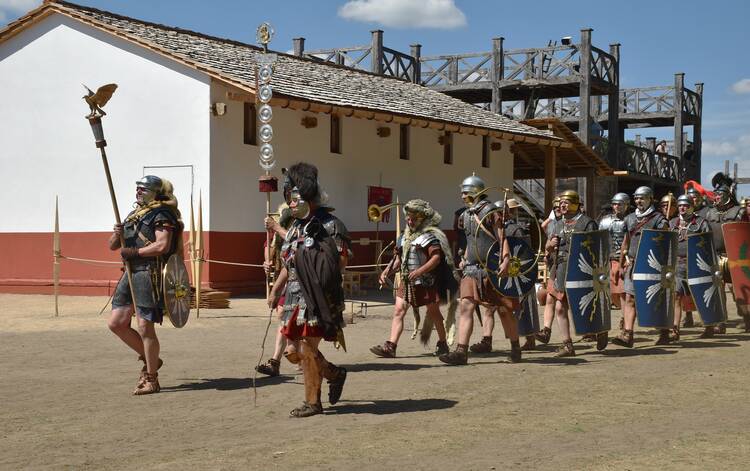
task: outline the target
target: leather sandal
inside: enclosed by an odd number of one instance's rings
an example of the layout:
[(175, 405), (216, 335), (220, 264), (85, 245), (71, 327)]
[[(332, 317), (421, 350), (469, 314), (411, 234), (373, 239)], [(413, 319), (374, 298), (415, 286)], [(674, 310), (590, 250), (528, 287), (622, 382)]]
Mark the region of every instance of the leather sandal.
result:
[(612, 339), (612, 343), (616, 345), (628, 348), (633, 348), (634, 344), (633, 330), (623, 330), (618, 336)]
[(271, 358), (264, 364), (258, 365), (254, 368), (257, 372), (268, 376), (273, 377), (279, 376), (280, 372), (280, 361), (273, 358)]
[(655, 345), (668, 345), (671, 341), (670, 334), (670, 330), (668, 329), (661, 329), (660, 332), (659, 337), (655, 343)]
[(703, 333), (699, 334), (699, 338), (703, 339), (708, 338), (713, 338), (715, 334), (715, 331), (714, 326), (706, 326), (704, 329)]
[(158, 373), (150, 374), (145, 372), (143, 384), (139, 386), (134, 390), (133, 395), (143, 395), (152, 394), (160, 392), (160, 385), (158, 381)]
[(379, 357), (386, 358), (395, 358), (397, 345), (389, 341), (385, 341), (383, 345), (377, 345), (370, 348), (370, 351), (374, 354)]
[(290, 417), (299, 418), (303, 418), (323, 413), (322, 412), (322, 406), (320, 403), (314, 404), (310, 404), (305, 401), (301, 406), (290, 411)]
[(542, 331), (535, 333), (535, 338), (540, 342), (545, 345), (549, 343), (551, 335), (551, 328), (547, 327), (544, 327)]
[(484, 336), (481, 341), (474, 344), (470, 346), (469, 350), (473, 353), (478, 353), (483, 354), (492, 352), (492, 337)]
[(671, 342), (676, 342), (680, 340), (680, 330), (679, 326), (673, 326), (672, 330), (669, 336), (670, 343)]
[(535, 350), (536, 347), (535, 342), (535, 336), (528, 336), (526, 337), (526, 341), (521, 347), (521, 351), (528, 351)]
[(465, 345), (459, 345), (455, 350), (446, 354), (442, 355), (438, 357), (441, 362), (451, 365), (466, 365), (468, 358), (467, 350)]
[[(147, 372), (147, 368), (145, 358), (139, 355), (138, 360), (143, 362), (144, 364), (141, 370), (141, 374), (137, 383), (136, 388), (137, 389), (144, 385), (145, 379), (145, 375)], [(162, 366), (164, 362), (160, 357), (157, 364), (157, 372)]]
[(572, 340), (568, 340), (563, 342), (563, 343), (557, 350), (554, 356), (557, 358), (573, 357), (577, 355), (576, 354), (573, 345)]
[(726, 334), (726, 324), (722, 322), (716, 326), (716, 333), (720, 335), (722, 335)]
[(336, 378), (332, 380), (328, 380), (329, 390), (329, 403), (333, 405), (337, 403), (341, 397), (344, 385), (347, 375), (347, 370), (342, 367), (338, 367), (338, 374)]
[(444, 354), (448, 354), (450, 351), (449, 347), (446, 341), (438, 341), (436, 345), (436, 348), (434, 354), (435, 356), (439, 356)]
[(692, 314), (693, 313), (689, 311), (685, 313), (685, 317), (683, 323), (683, 327), (686, 328), (691, 328), (695, 326), (694, 320)]
[(596, 334), (596, 347), (597, 351), (602, 351), (606, 349), (608, 342), (608, 332), (602, 332), (598, 334)]
[(512, 341), (511, 344), (511, 350), (509, 355), (509, 359), (511, 363), (519, 363), (522, 358), (522, 349), (518, 341)]

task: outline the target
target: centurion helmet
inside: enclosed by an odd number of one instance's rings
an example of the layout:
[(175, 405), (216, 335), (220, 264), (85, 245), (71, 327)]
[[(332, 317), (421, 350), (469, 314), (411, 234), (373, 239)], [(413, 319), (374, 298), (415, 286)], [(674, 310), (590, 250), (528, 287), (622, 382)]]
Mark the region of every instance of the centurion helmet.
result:
[(642, 186), (637, 188), (633, 194), (634, 197), (645, 197), (651, 199), (653, 199), (653, 191), (650, 187), (646, 186)]
[(573, 212), (579, 211), (580, 203), (580, 197), (577, 191), (573, 190), (567, 190), (560, 194), (560, 201), (564, 200), (568, 202), (569, 209)]
[(677, 206), (682, 205), (684, 204), (692, 206), (693, 202), (689, 195), (685, 194), (681, 195), (677, 198)]
[(484, 180), (474, 174), (464, 179), (461, 184), (461, 192), (467, 194), (464, 198), (465, 202), (470, 205), (474, 203), (474, 202), (486, 188)]
[[(670, 193), (662, 197), (660, 201), (660, 205), (662, 205), (671, 204), (672, 208), (676, 206), (678, 200), (675, 199), (674, 195)], [(685, 196), (687, 195), (683, 195), (681, 196)]]
[(136, 182), (137, 187), (144, 188), (152, 192), (157, 193), (161, 191), (162, 185), (162, 181), (159, 177), (152, 175), (146, 175)]

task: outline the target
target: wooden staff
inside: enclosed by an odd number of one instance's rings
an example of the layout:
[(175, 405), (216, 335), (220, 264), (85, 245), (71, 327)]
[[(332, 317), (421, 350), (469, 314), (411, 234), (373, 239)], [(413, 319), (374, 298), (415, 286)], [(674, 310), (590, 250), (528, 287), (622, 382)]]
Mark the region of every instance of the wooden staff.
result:
[(191, 268), (191, 274), (193, 282), (193, 286), (195, 286), (196, 280), (196, 263), (197, 265), (196, 257), (197, 259), (195, 248), (196, 237), (195, 224), (195, 216), (192, 196), (191, 194), (190, 209), (190, 226), (189, 233), (188, 252), (190, 260)]
[(60, 248), (59, 215), (58, 210), (58, 198), (56, 195), (55, 204), (54, 231), (53, 242), (53, 257), (54, 255), (53, 270), (54, 296), (55, 308), (55, 317), (59, 316), (59, 303), (58, 305), (59, 292), (60, 256), (61, 255)]
[(202, 269), (203, 259), (203, 234), (202, 211), (202, 195), (200, 191), (199, 192), (198, 219), (195, 250), (196, 252), (196, 276), (195, 280), (196, 296), (196, 318), (199, 318), (200, 314), (201, 290)]

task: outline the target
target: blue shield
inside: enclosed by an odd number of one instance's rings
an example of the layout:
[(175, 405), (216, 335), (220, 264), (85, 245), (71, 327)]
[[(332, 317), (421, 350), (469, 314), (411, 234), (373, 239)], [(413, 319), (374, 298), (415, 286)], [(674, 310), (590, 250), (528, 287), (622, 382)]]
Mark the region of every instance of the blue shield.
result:
[(663, 329), (669, 329), (673, 326), (676, 279), (677, 233), (667, 230), (644, 229), (637, 249), (637, 253), (633, 268), (632, 278), (634, 287), (636, 310), (638, 322), (641, 327), (651, 327)]
[(727, 321), (726, 303), (724, 299), (721, 273), (714, 248), (713, 240), (711, 232), (690, 234), (687, 239), (687, 275), (690, 292), (696, 307), (705, 325), (713, 325)]
[(540, 331), (540, 326), (538, 312), (538, 303), (533, 289), (523, 300), (520, 306), (516, 312), (518, 319), (518, 326), (519, 336), (522, 337), (532, 335)]
[(565, 292), (568, 298), (576, 334), (581, 335), (602, 333), (611, 329), (611, 303), (609, 279), (610, 264), (609, 259), (610, 246), (609, 239), (609, 232), (605, 230), (576, 233), (571, 234), (570, 251), (567, 263), (565, 286)]
[(515, 298), (522, 298), (534, 288), (538, 275), (538, 268), (535, 253), (523, 238), (513, 237), (507, 237), (511, 256), (507, 276), (501, 278), (496, 275), (501, 254), (498, 250), (498, 242), (493, 243), (488, 252), (486, 267), (490, 275), (491, 282), (495, 290), (504, 296)]

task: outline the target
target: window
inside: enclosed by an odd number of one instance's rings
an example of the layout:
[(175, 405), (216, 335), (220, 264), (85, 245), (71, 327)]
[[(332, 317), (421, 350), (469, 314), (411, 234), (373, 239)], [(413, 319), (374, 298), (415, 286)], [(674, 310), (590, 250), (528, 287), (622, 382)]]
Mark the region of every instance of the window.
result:
[(482, 162), (481, 164), (483, 168), (490, 168), (490, 137), (486, 135), (482, 137)]
[(243, 140), (244, 144), (253, 145), (257, 145), (257, 118), (255, 105), (252, 103), (245, 102), (244, 105), (243, 133), (244, 135)]
[(332, 114), (330, 121), (330, 153), (341, 154), (341, 126), (340, 117)]
[(400, 130), (399, 138), (400, 148), (400, 159), (405, 160), (409, 160), (409, 125), (405, 124), (401, 124), (399, 128)]
[(444, 164), (453, 164), (452, 141), (452, 133), (447, 131), (446, 131), (443, 137), (444, 159)]

